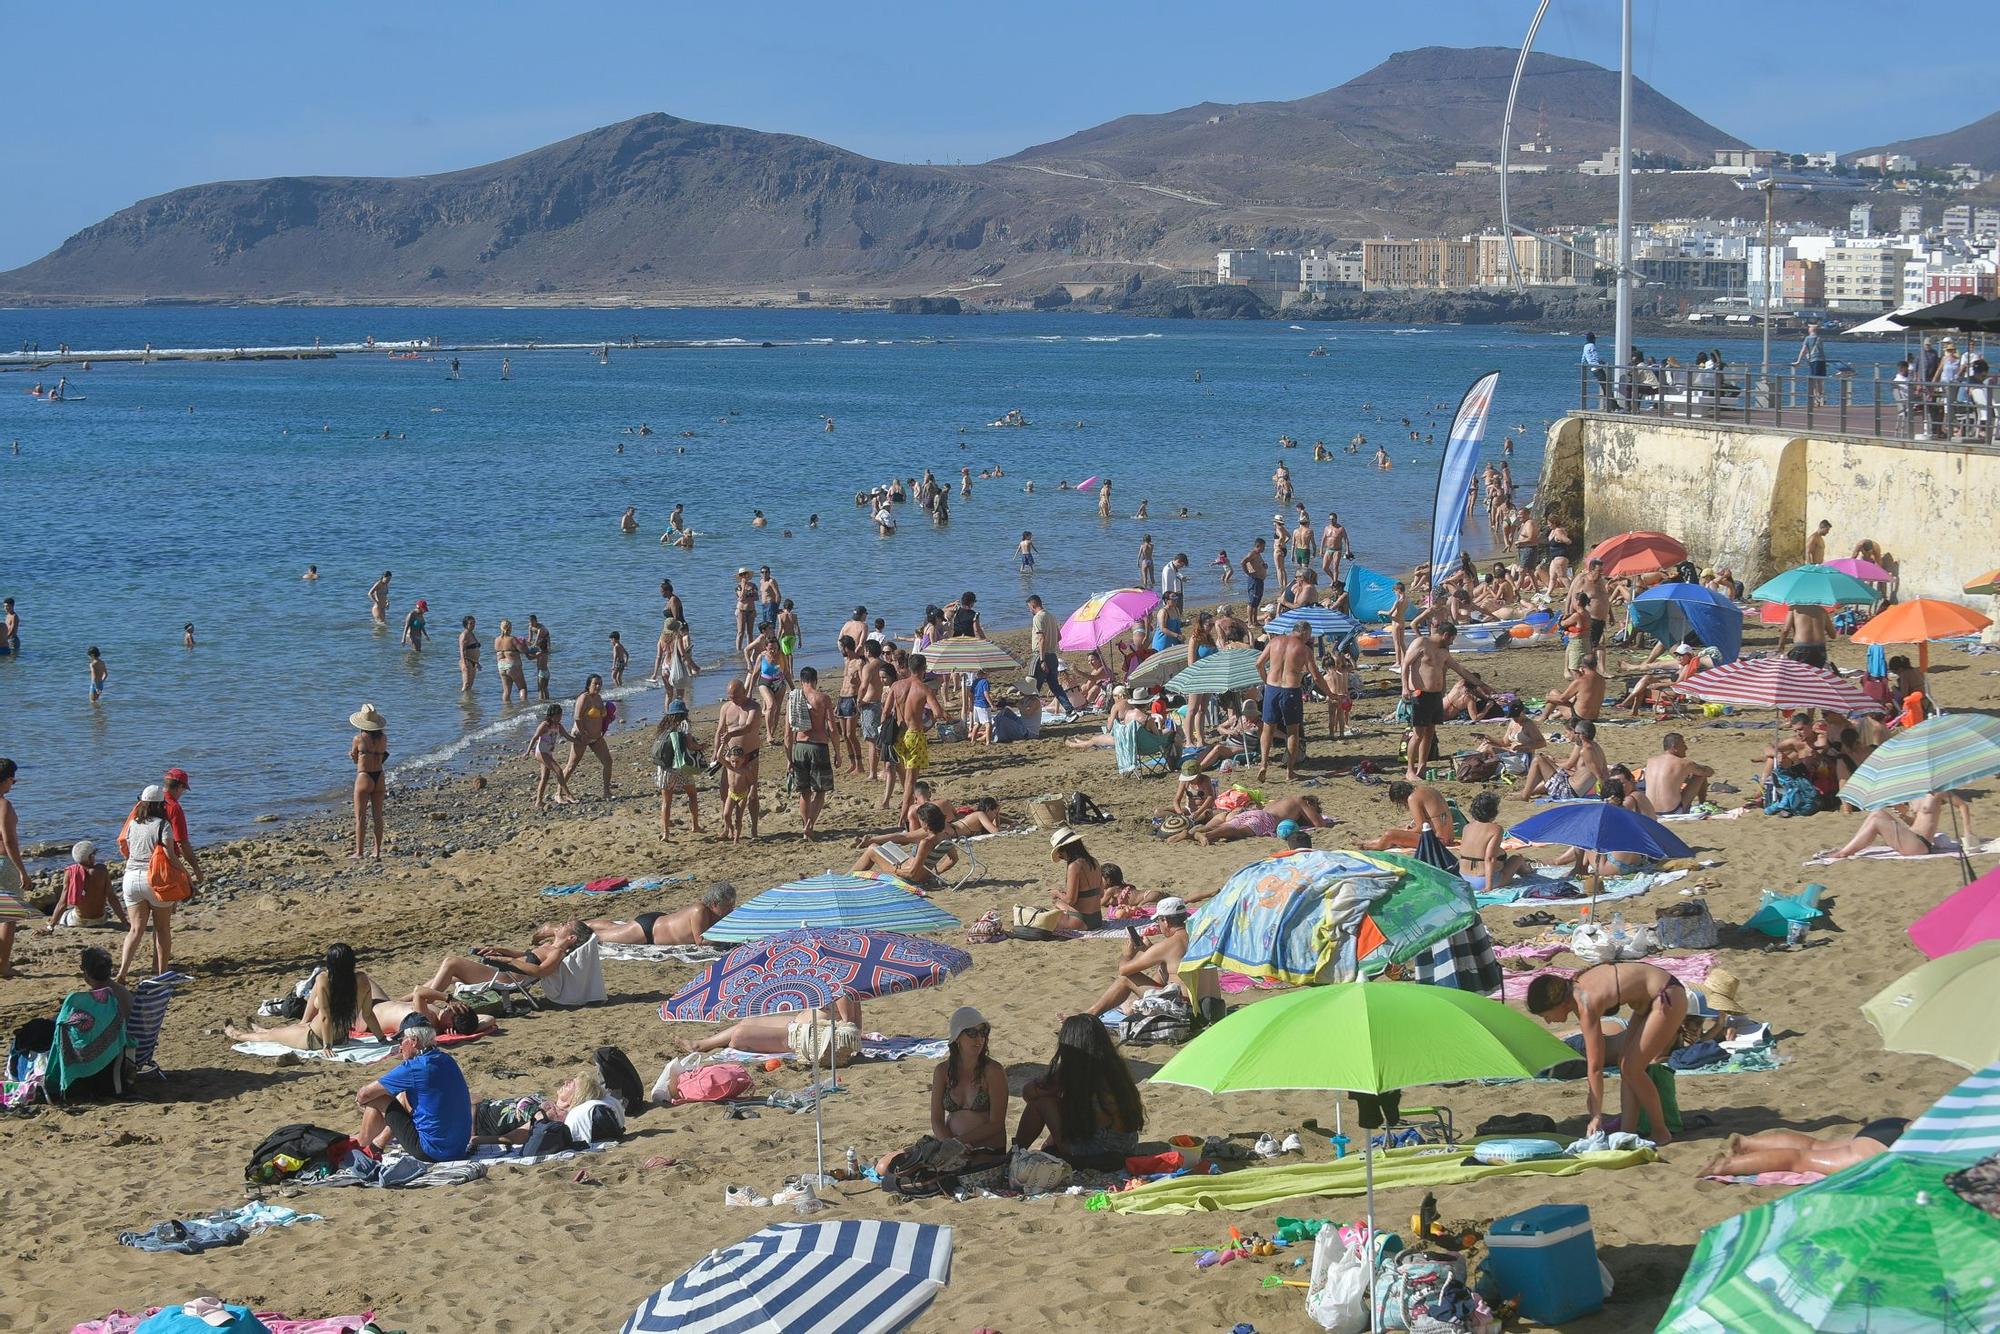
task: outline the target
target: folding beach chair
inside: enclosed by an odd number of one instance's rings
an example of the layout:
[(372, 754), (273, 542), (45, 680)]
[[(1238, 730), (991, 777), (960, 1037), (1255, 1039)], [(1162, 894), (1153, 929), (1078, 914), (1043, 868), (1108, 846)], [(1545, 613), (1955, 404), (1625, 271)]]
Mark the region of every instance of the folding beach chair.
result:
[(1162, 734), (1135, 720), (1118, 723), (1114, 729), (1114, 751), (1120, 776), (1127, 776), (1137, 773), (1171, 774), (1177, 769), (1181, 756), (1180, 732), (1174, 728)]
[(174, 970), (141, 981), (133, 988), (131, 1009), (127, 1020), (128, 1054), (134, 1079), (143, 1074), (152, 1073), (164, 1081), (166, 1077), (155, 1058), (167, 1010), (176, 986), (191, 981), (191, 976)]
[(938, 845), (941, 849), (948, 847), (955, 853), (955, 859), (948, 869), (939, 874), (934, 864), (931, 869), (950, 890), (962, 889), (975, 882), (986, 879), (991, 872), (977, 856), (969, 842), (962, 840), (955, 840)]

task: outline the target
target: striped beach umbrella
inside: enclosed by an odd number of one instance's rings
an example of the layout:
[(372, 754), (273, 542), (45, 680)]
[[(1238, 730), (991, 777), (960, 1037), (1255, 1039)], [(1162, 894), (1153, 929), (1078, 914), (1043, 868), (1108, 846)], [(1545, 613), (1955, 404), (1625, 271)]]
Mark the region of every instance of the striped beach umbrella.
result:
[(1359, 623), (1349, 615), (1325, 607), (1310, 606), (1291, 609), (1274, 617), (1264, 626), (1267, 633), (1275, 635), (1291, 633), (1293, 626), (1302, 621), (1308, 625), (1316, 638), (1339, 637), (1357, 633), (1360, 628)]
[(707, 940), (733, 944), (760, 939), (803, 927), (839, 927), (913, 933), (952, 930), (962, 926), (960, 920), (918, 893), (913, 887), (895, 876), (829, 873), (781, 884), (744, 903), (702, 933)]
[(1752, 591), (1752, 599), (1784, 604), (1789, 606), (1806, 605), (1828, 606), (1841, 604), (1870, 605), (1879, 600), (1880, 592), (1862, 581), (1829, 566), (1806, 564), (1785, 571)]
[(842, 996), (878, 997), (937, 985), (972, 966), (968, 952), (920, 937), (882, 931), (835, 928), (791, 929), (735, 948), (661, 1005), (661, 1017), (668, 1021), (719, 1021), (827, 1007)]
[(2000, 774), (2000, 719), (1980, 714), (1939, 714), (1896, 733), (1869, 755), (1840, 790), (1841, 799), (1860, 809), (1870, 810), (1914, 800), (1933, 792), (1950, 791)]
[(949, 1281), (954, 1232), (947, 1226), (875, 1220), (844, 1220), (835, 1222), (774, 1224), (733, 1245), (710, 1253), (705, 1259), (645, 1301), (623, 1327), (623, 1334), (677, 1331), (681, 1334), (891, 1334), (910, 1325)]
[(1257, 663), (1258, 653), (1245, 647), (1225, 647), (1185, 668), (1169, 679), (1170, 688), (1183, 694), (1219, 694), (1263, 685), (1263, 679)]
[(1125, 683), (1131, 687), (1164, 685), (1170, 677), (1188, 666), (1186, 645), (1180, 644), (1153, 653), (1137, 665), (1125, 676)]
[(1149, 615), (1161, 602), (1160, 595), (1150, 590), (1124, 588), (1103, 592), (1089, 599), (1065, 620), (1058, 644), (1063, 651), (1080, 652), (1099, 648), (1137, 627), (1143, 627)]
[(1002, 647), (984, 638), (965, 636), (948, 638), (934, 642), (922, 651), (929, 669), (940, 672), (1021, 671), (1021, 663)]
[(1891, 1148), (1892, 1153), (1945, 1155), (1979, 1160), (2000, 1151), (2000, 1062), (1978, 1071), (1952, 1089), (1904, 1131)]
[(1842, 680), (1836, 673), (1785, 658), (1748, 658), (1701, 672), (1672, 686), (1676, 691), (1705, 700), (1762, 708), (1826, 710), (1846, 714), (1882, 713), (1882, 706)]

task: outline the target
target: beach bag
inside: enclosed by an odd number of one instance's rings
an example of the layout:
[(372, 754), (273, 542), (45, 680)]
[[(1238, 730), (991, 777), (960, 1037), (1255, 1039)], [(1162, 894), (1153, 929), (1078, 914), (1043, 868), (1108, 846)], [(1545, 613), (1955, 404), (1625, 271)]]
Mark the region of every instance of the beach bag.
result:
[(676, 691), (683, 690), (690, 680), (692, 675), (684, 657), (680, 652), (676, 651), (670, 655), (666, 673), (666, 684)]
[(1087, 824), (1106, 823), (1111, 819), (1094, 800), (1080, 790), (1075, 790), (1069, 797), (1065, 812), (1066, 818), (1064, 822), (1072, 826)]
[(646, 1104), (645, 1088), (635, 1067), (621, 1048), (610, 1045), (597, 1047), (593, 1058), (602, 1082), (608, 1092), (622, 1102), (628, 1115), (638, 1114)]
[(1500, 764), (1498, 758), (1490, 758), (1475, 752), (1457, 756), (1454, 761), (1454, 776), (1456, 781), (1467, 783), (1481, 783), (1489, 781), (1498, 775)]
[(354, 1141), (344, 1133), (303, 1123), (283, 1125), (266, 1137), (253, 1151), (246, 1169), (246, 1180), (254, 1184), (271, 1184), (298, 1175), (324, 1175), (354, 1147)]
[(164, 903), (174, 903), (184, 901), (192, 897), (192, 887), (185, 872), (168, 853), (166, 846), (169, 836), (165, 822), (162, 818), (159, 834), (149, 858), (147, 873), (147, 883), (153, 894)]
[(752, 1083), (749, 1073), (741, 1066), (732, 1062), (720, 1062), (681, 1072), (673, 1084), (673, 1100), (675, 1104), (694, 1102), (719, 1102), (741, 1096), (750, 1090)]
[(967, 1150), (961, 1142), (926, 1135), (892, 1157), (882, 1177), (883, 1190), (902, 1199), (927, 1198), (945, 1194), (957, 1187), (958, 1173), (967, 1161)]
[(1802, 775), (1781, 769), (1774, 773), (1767, 794), (1767, 803), (1764, 808), (1766, 815), (1791, 816), (1810, 815), (1819, 812), (1819, 795), (1812, 783)]
[(1464, 1285), (1465, 1263), (1462, 1257), (1447, 1253), (1422, 1250), (1406, 1250), (1395, 1257), (1393, 1263), (1377, 1276), (1375, 1329), (1408, 1331), (1415, 1328), (1415, 1321), (1430, 1314), (1432, 1305), (1440, 1301), (1448, 1284)]
[(464, 1004), (476, 1014), (500, 1018), (512, 1017), (529, 1012), (533, 1004), (511, 992), (503, 992), (494, 986), (456, 990), (454, 999)]
[(1718, 928), (1707, 903), (1699, 898), (1660, 908), (1656, 914), (1655, 931), (1661, 949), (1711, 949), (1718, 945)]
[(1306, 1308), (1308, 1316), (1330, 1334), (1364, 1334), (1368, 1326), (1367, 1301), (1368, 1277), (1367, 1262), (1360, 1248), (1346, 1242), (1340, 1235), (1340, 1229), (1328, 1225), (1320, 1229), (1315, 1240), (1311, 1284), (1307, 1293)]
[(1074, 1171), (1068, 1163), (1053, 1155), (1027, 1148), (1016, 1148), (1012, 1153), (1007, 1172), (1008, 1186), (1026, 1195), (1044, 1194), (1063, 1189), (1069, 1184)]
[(1128, 1007), (1120, 1026), (1120, 1043), (1142, 1045), (1156, 1043), (1175, 1045), (1186, 1043), (1194, 1032), (1194, 1012), (1184, 993), (1175, 991), (1142, 997)]
[(580, 1147), (564, 1122), (544, 1120), (534, 1124), (521, 1150), (522, 1157), (533, 1157), (570, 1151)]
[(803, 1019), (794, 1021), (788, 1026), (787, 1041), (792, 1057), (803, 1064), (826, 1066), (836, 1059), (843, 1063), (851, 1063), (860, 1056), (860, 1040), (858, 1026), (851, 1022), (841, 1021), (831, 1022)]

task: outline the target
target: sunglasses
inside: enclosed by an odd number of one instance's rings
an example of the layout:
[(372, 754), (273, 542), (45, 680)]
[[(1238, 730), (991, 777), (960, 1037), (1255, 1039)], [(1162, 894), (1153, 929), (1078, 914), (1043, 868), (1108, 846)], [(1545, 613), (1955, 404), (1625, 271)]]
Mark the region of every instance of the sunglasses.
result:
[(962, 1030), (961, 1035), (973, 1035), (984, 1039), (990, 1035), (991, 1027), (989, 1023)]

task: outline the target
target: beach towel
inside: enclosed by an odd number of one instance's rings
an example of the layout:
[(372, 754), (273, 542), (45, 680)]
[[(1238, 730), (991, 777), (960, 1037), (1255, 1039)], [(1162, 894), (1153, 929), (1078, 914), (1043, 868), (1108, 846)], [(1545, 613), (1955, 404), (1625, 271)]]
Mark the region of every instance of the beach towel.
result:
[[(625, 879), (614, 877), (603, 877), (592, 881), (547, 887), (540, 891), (542, 896), (554, 897), (585, 894), (604, 896), (653, 890), (694, 881), (696, 877), (690, 873)], [(593, 885), (614, 886), (601, 889), (592, 889)]]
[(703, 965), (722, 959), (726, 954), (725, 950), (709, 946), (695, 945), (652, 945), (618, 944), (599, 941), (599, 956), (601, 960)]
[(1795, 1186), (1811, 1184), (1825, 1179), (1824, 1173), (1775, 1171), (1748, 1175), (1706, 1175), (1699, 1180), (1741, 1185), (1766, 1186)]
[[(374, 1315), (372, 1311), (354, 1315), (294, 1320), (280, 1313), (258, 1311), (254, 1316), (273, 1334), (358, 1334), (373, 1327)], [(74, 1325), (69, 1334), (130, 1334), (161, 1308), (151, 1308), (137, 1315), (115, 1310), (100, 1318)]]
[[(898, 1035), (864, 1034), (860, 1040), (859, 1061), (895, 1062), (911, 1058), (942, 1059), (949, 1053), (949, 1043), (943, 1039)], [(703, 1054), (712, 1061), (725, 1061), (743, 1064), (760, 1064), (779, 1055), (774, 1053), (725, 1048)], [(843, 1059), (843, 1068), (850, 1062)]]
[[(1164, 1180), (1108, 1196), (1113, 1212), (1136, 1214), (1179, 1214), (1224, 1210), (1239, 1211), (1261, 1208), (1308, 1196), (1362, 1196), (1365, 1192), (1364, 1157), (1357, 1153), (1338, 1160), (1248, 1168), (1215, 1176), (1186, 1176)], [(1469, 1145), (1452, 1147), (1426, 1146), (1386, 1150), (1373, 1155), (1376, 1192), (1407, 1186), (1450, 1186), (1506, 1175), (1573, 1175), (1589, 1169), (1622, 1169), (1656, 1161), (1657, 1156), (1650, 1148), (1502, 1164), (1468, 1164)]]
[[(1934, 840), (1935, 849), (1932, 853), (1911, 855), (1901, 854), (1879, 844), (1864, 849), (1846, 860), (1925, 860), (1945, 858), (1955, 858), (1959, 855), (1956, 843), (1949, 835), (1941, 834)], [(1969, 846), (1964, 850), (1967, 856), (2000, 855), (2000, 838), (1979, 841), (1977, 846)], [(1801, 863), (1807, 867), (1839, 864), (1837, 860), (1822, 854)]]
[[(274, 1041), (248, 1040), (233, 1044), (231, 1050), (242, 1054), (267, 1058), (276, 1058), (290, 1055), (305, 1060), (313, 1060), (339, 1064), (372, 1064), (395, 1053), (398, 1047), (394, 1042), (384, 1043), (369, 1039), (349, 1039), (331, 1049), (304, 1050)], [(488, 1035), (484, 1033), (469, 1034), (439, 1034), (436, 1040), (440, 1046), (460, 1045)]]
[(1691, 812), (1669, 814), (1656, 817), (1661, 823), (1688, 822), (1711, 820), (1733, 820), (1741, 818), (1749, 808), (1745, 807), (1727, 809), (1707, 808)]
[(308, 1222), (324, 1221), (321, 1215), (301, 1213), (283, 1206), (257, 1201), (234, 1208), (222, 1209), (202, 1218), (190, 1220), (168, 1220), (141, 1231), (121, 1232), (117, 1238), (120, 1244), (147, 1251), (169, 1251), (192, 1254), (219, 1246), (236, 1244), (258, 1231)]
[[(1511, 905), (1528, 898), (1529, 892), (1539, 886), (1573, 879), (1581, 886), (1581, 881), (1573, 872), (1559, 868), (1541, 867), (1531, 873), (1497, 889), (1478, 891), (1476, 897), (1481, 908)], [(1658, 886), (1674, 883), (1687, 875), (1687, 871), (1654, 871), (1607, 879), (1595, 902), (1601, 903), (1639, 896)], [(1590, 902), (1588, 895), (1580, 895), (1574, 898), (1558, 899), (1535, 898), (1531, 901), (1538, 905), (1565, 906)]]
[(49, 1051), (44, 1084), (58, 1098), (77, 1081), (91, 1076), (120, 1061), (128, 1044), (128, 1019), (118, 991), (108, 988), (102, 991), (75, 991), (65, 998), (56, 1020), (56, 1040)]

